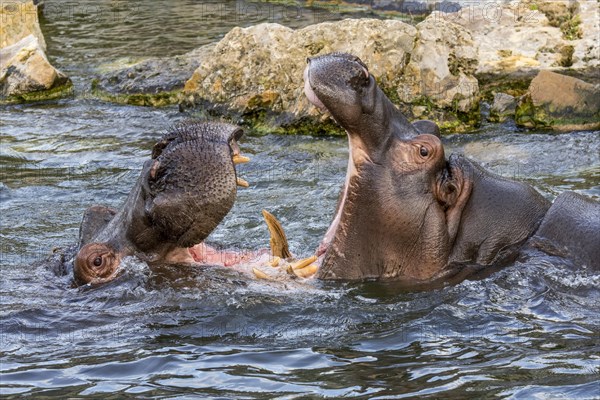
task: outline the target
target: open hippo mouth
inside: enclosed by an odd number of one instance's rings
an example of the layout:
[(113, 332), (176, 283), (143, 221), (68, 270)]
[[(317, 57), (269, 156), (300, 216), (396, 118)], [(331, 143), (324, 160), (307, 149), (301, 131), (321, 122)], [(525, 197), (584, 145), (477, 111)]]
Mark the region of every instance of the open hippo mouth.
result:
[[(346, 114), (363, 114), (357, 107), (361, 101), (356, 97), (371, 84), (371, 78), (367, 67), (358, 57), (344, 53), (332, 53), (325, 56), (307, 59), (307, 66), (304, 71), (304, 91), (309, 101), (322, 112), (329, 113), (334, 119), (339, 118), (343, 121)], [(347, 197), (350, 178), (356, 174), (352, 158), (352, 145), (349, 149), (350, 156), (346, 175), (337, 209), (334, 218), (316, 251), (318, 263), (322, 264), (324, 256), (332, 241), (338, 227)], [(324, 104), (321, 97), (331, 106), (332, 111)]]
[(153, 148), (151, 159), (145, 162), (141, 174), (120, 211), (101, 206), (93, 206), (85, 212), (80, 231), (80, 248), (74, 260), (74, 277), (77, 284), (100, 283), (112, 280), (118, 272), (123, 257), (133, 255), (149, 263), (161, 263), (212, 262), (222, 258), (203, 242), (229, 212), (235, 201), (237, 186), (247, 187), (248, 183), (236, 175), (235, 165), (250, 160), (241, 155), (237, 142), (244, 133), (238, 126), (224, 123), (204, 123), (188, 121), (171, 128)]
[[(349, 261), (347, 255), (337, 246), (332, 244), (335, 238), (349, 229), (347, 218), (354, 208), (349, 198), (350, 187), (355, 187), (359, 178), (359, 166), (365, 159), (370, 161), (368, 137), (361, 135), (363, 126), (372, 122), (372, 131), (381, 128), (388, 129), (384, 111), (378, 110), (376, 102), (379, 89), (367, 67), (358, 57), (344, 53), (332, 53), (325, 55), (307, 59), (307, 66), (304, 72), (304, 91), (309, 101), (321, 111), (327, 113), (347, 131), (349, 139), (349, 157), (347, 171), (334, 217), (322, 240), (316, 251), (320, 268), (319, 277), (327, 278), (326, 270), (334, 263), (345, 263)], [(373, 121), (373, 114), (379, 111), (383, 118)]]

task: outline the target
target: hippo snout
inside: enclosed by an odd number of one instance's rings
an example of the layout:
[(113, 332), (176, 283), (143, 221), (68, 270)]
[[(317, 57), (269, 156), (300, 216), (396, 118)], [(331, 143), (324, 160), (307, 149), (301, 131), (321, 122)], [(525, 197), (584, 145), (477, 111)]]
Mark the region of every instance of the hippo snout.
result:
[(222, 123), (204, 124), (193, 122), (179, 124), (154, 146), (152, 160), (147, 161), (148, 175), (146, 193), (145, 209), (153, 224), (161, 234), (181, 247), (188, 247), (199, 243), (211, 233), (230, 210), (235, 200), (238, 181), (234, 165), (233, 157), (238, 153), (237, 141), (243, 132), (238, 126)]

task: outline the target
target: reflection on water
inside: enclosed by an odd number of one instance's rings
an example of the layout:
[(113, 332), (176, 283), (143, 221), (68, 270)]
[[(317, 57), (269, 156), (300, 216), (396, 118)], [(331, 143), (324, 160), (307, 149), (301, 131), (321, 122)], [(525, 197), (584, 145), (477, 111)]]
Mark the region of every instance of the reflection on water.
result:
[[(597, 398), (599, 390), (600, 276), (583, 270), (572, 270), (560, 259), (532, 253), (486, 280), (466, 282), (429, 293), (400, 293), (392, 287), (374, 284), (288, 283), (258, 281), (226, 268), (152, 269), (130, 257), (123, 262), (128, 271), (119, 280), (93, 290), (68, 289), (68, 277), (57, 277), (34, 263), (54, 247), (75, 244), (81, 214), (91, 203), (120, 207), (162, 130), (185, 117), (174, 108), (156, 109), (111, 105), (79, 98), (31, 106), (8, 106), (0, 109), (0, 274), (0, 391), (1, 395), (38, 394), (61, 397), (91, 395), (120, 398), (126, 395), (166, 397), (195, 393), (200, 397), (251, 398), (294, 397), (433, 398), (476, 398), (496, 396), (502, 398)], [(258, 249), (266, 247), (269, 239), (259, 211), (266, 207), (283, 221), (294, 254), (312, 253), (332, 217), (348, 157), (345, 138), (282, 137), (269, 135), (245, 137), (240, 147), (253, 161), (239, 167), (240, 175), (251, 183), (250, 189), (240, 190), (233, 210), (209, 239), (214, 244), (228, 248)], [(479, 135), (457, 135), (445, 139), (446, 152), (461, 151), (498, 174), (528, 181), (549, 198), (567, 189), (600, 198), (600, 132), (587, 132), (556, 135), (516, 133), (499, 125), (482, 129)], [(74, 13), (74, 23), (49, 16), (45, 30), (53, 32), (50, 47), (59, 64), (85, 83), (86, 69), (114, 57), (169, 54), (192, 48), (225, 32), (228, 21), (186, 25), (191, 13), (158, 7), (168, 2), (136, 2), (150, 14), (122, 24), (95, 22), (96, 35), (83, 27), (86, 12)], [(155, 34), (160, 24), (173, 26), (174, 32)], [(140, 46), (130, 46), (128, 35), (143, 39)], [(169, 43), (152, 54), (149, 50), (158, 43)], [(92, 5), (132, 2), (85, 2)], [(198, 7), (202, 2), (189, 2), (185, 6)]]

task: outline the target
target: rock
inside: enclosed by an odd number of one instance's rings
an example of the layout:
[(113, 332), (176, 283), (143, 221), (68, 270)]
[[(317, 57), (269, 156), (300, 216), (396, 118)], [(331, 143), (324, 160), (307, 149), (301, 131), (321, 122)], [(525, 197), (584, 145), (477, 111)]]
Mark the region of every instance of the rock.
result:
[(572, 67), (577, 69), (588, 68), (596, 69), (600, 67), (600, 12), (598, 2), (582, 0), (578, 2), (578, 13), (576, 17), (580, 20), (581, 39), (575, 41)]
[(597, 2), (589, 1), (557, 0), (525, 0), (511, 3), (485, 2), (473, 2), (456, 13), (436, 13), (436, 18), (449, 20), (459, 24), (470, 30), (479, 48), (479, 67), (477, 73), (491, 73), (498, 74), (528, 71), (536, 72), (541, 69), (561, 67), (567, 68), (572, 66), (579, 69), (595, 68), (599, 65), (598, 56), (600, 28)]
[[(477, 79), (473, 76), (478, 65), (476, 48), (469, 33), (456, 24), (449, 22), (441, 22), (430, 16), (417, 25), (418, 34), (408, 63), (399, 79), (393, 82), (393, 86), (400, 101), (414, 105), (418, 104), (429, 106), (429, 112), (418, 117), (436, 120), (442, 129), (452, 131), (461, 131), (477, 125), (479, 121), (479, 88)], [(445, 117), (449, 109), (457, 119)]]
[(474, 122), (465, 115), (478, 114), (477, 81), (471, 74), (476, 68), (476, 51), (469, 35), (458, 26), (449, 22), (435, 24), (425, 21), (415, 27), (396, 20), (349, 19), (337, 22), (327, 22), (295, 30), (276, 24), (262, 24), (246, 28), (234, 28), (214, 47), (184, 86), (185, 104), (200, 105), (213, 113), (224, 114), (242, 122), (252, 122), (254, 128), (291, 133), (340, 132), (332, 120), (325, 121), (303, 94), (303, 73), (307, 57), (337, 51), (353, 53), (363, 60), (388, 96), (411, 117), (415, 106), (420, 114), (426, 106), (425, 117), (437, 120), (443, 127), (454, 131), (468, 129)]
[(3, 5), (0, 9), (2, 44), (0, 51), (0, 104), (4, 104), (46, 100), (62, 97), (71, 93), (72, 84), (69, 78), (52, 66), (45, 55), (45, 43), (39, 27), (37, 16), (37, 6), (31, 1), (25, 2), (14, 2)]
[(530, 8), (527, 4), (521, 3), (510, 5), (484, 2), (480, 5), (474, 5), (455, 13), (433, 13), (432, 17), (437, 20), (449, 20), (466, 28), (470, 31), (478, 48), (478, 74), (486, 73), (503, 74), (519, 71), (534, 70), (558, 66), (561, 56), (558, 50), (567, 45), (559, 28), (550, 26), (547, 18), (541, 11)]
[(477, 57), (479, 62), (475, 75), (479, 81), (481, 97), (491, 102), (494, 94), (501, 92), (519, 97), (525, 94), (532, 80), (540, 70), (550, 69), (559, 71), (569, 69), (570, 73), (586, 80), (598, 81), (598, 38), (600, 34), (598, 18), (598, 3), (590, 1), (562, 0), (523, 0), (507, 2), (472, 2), (468, 4), (461, 4), (461, 10), (454, 13), (433, 12), (431, 16), (439, 20), (450, 20), (464, 27), (470, 31), (478, 49)]
[(514, 117), (515, 112), (517, 103), (515, 97), (508, 94), (502, 93), (495, 93), (494, 100), (492, 106), (490, 110), (490, 114), (488, 120), (492, 122), (501, 122), (505, 121), (508, 117)]
[(9, 2), (3, 2), (0, 7), (0, 20), (3, 22), (0, 25), (0, 48), (4, 48), (12, 45), (18, 42), (22, 39), (32, 34), (37, 38), (42, 50), (46, 52), (46, 46), (43, 35), (39, 27), (38, 14), (38, 10), (36, 4), (32, 1), (13, 1)]
[(200, 64), (201, 60), (214, 48), (215, 44), (209, 44), (182, 55), (173, 57), (151, 58), (134, 64), (119, 68), (114, 68), (92, 81), (92, 94), (104, 100), (120, 103), (147, 106), (160, 106), (175, 104), (179, 101), (179, 94), (185, 83)]
[(52, 66), (48, 61), (37, 38), (33, 35), (29, 35), (13, 45), (0, 49), (0, 103), (4, 104), (46, 100), (62, 97), (70, 93), (72, 86), (71, 80)]
[(600, 86), (588, 83), (579, 79), (549, 71), (540, 71), (538, 75), (532, 80), (527, 93), (518, 104), (515, 117), (517, 124), (528, 128), (561, 130), (588, 130), (600, 128)]

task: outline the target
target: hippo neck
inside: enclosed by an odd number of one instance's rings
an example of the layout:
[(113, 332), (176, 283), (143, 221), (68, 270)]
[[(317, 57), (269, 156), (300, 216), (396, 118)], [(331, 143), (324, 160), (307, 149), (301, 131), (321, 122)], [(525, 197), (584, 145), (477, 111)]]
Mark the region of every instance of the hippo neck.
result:
[(534, 233), (550, 206), (550, 202), (542, 196), (528, 184), (507, 179), (486, 171), (476, 163), (461, 157), (464, 168), (471, 168), (473, 184), (472, 191), (463, 211), (449, 261), (460, 263), (474, 263), (484, 265), (495, 264), (510, 256)]
[[(331, 240), (319, 271), (318, 277), (322, 279), (367, 280), (371, 279), (390, 280), (403, 280), (417, 282), (426, 281), (441, 271), (448, 259), (449, 251), (447, 231), (443, 223), (444, 217), (443, 212), (433, 200), (429, 202), (419, 201), (415, 198), (419, 194), (409, 195), (393, 206), (384, 198), (378, 197), (381, 187), (389, 186), (390, 180), (386, 177), (387, 171), (383, 166), (368, 164), (362, 166), (348, 177), (344, 195), (334, 222), (339, 221), (330, 227)], [(416, 204), (409, 214), (400, 210), (407, 204)], [(423, 224), (422, 220), (439, 220), (438, 224)], [(382, 182), (380, 187), (373, 187), (373, 181)]]

